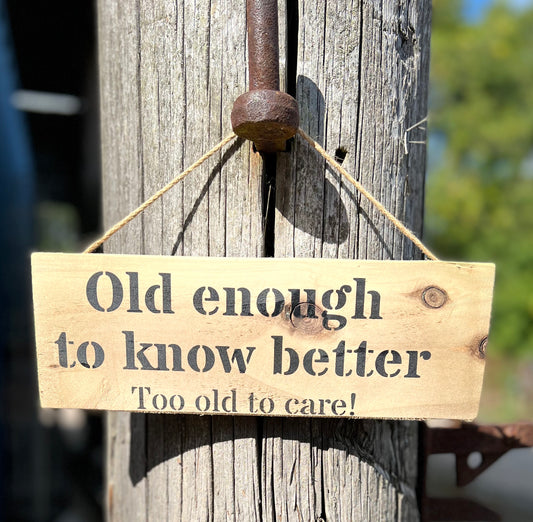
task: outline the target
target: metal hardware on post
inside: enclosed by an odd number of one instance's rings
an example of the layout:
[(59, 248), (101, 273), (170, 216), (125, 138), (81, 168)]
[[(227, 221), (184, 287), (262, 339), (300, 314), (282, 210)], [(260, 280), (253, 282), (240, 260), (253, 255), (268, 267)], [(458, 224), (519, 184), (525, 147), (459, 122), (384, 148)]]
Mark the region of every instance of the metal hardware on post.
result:
[[(425, 427), (423, 440), (425, 459), (434, 454), (450, 453), (455, 455), (456, 461), (456, 484), (460, 487), (466, 486), (482, 473), (504, 454), (513, 449), (533, 447), (533, 424), (521, 423), (502, 425), (482, 425), (463, 423), (458, 427), (454, 428), (433, 428)], [(464, 520), (475, 521), (497, 521), (501, 519), (498, 514), (475, 502), (467, 499), (429, 498), (424, 495), (422, 499), (422, 520), (426, 522)], [(468, 459), (469, 455), (477, 451), (481, 456), (481, 463), (475, 468), (469, 466)]]
[(249, 80), (249, 91), (238, 97), (233, 106), (231, 117), (233, 130), (240, 137), (253, 141), (257, 150), (261, 152), (277, 152), (285, 150), (286, 140), (295, 135), (299, 125), (298, 105), (295, 99), (286, 93), (280, 91), (279, 70), (278, 5), (277, 0), (247, 0), (248, 48)]

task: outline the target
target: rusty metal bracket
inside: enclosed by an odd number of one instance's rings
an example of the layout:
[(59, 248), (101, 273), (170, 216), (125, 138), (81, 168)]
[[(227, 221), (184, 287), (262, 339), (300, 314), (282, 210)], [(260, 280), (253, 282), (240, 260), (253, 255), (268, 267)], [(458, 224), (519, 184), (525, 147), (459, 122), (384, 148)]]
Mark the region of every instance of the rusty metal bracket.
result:
[[(497, 460), (511, 449), (523, 448), (533, 446), (533, 424), (524, 423), (503, 425), (479, 425), (463, 422), (459, 428), (433, 428), (427, 429), (426, 446), (427, 455), (435, 454), (452, 453), (456, 455), (456, 474), (457, 486), (462, 487), (470, 483)], [(468, 458), (471, 454), (476, 452), (480, 454), (482, 459), (478, 467), (471, 467), (468, 463)]]
[[(456, 485), (462, 487), (470, 483), (506, 453), (512, 449), (533, 447), (533, 424), (523, 423), (500, 425), (478, 425), (470, 423), (462, 423), (458, 427), (446, 428), (430, 428), (424, 424), (422, 430), (422, 442), (424, 449), (424, 460), (423, 467), (425, 472), (427, 459), (430, 455), (450, 453), (455, 455), (456, 461)], [(423, 484), (421, 507), (423, 521), (497, 521), (501, 519), (498, 514), (472, 501), (464, 499), (439, 499), (425, 497), (425, 484)], [(475, 463), (469, 462), (469, 458), (472, 454), (476, 454), (480, 461)]]

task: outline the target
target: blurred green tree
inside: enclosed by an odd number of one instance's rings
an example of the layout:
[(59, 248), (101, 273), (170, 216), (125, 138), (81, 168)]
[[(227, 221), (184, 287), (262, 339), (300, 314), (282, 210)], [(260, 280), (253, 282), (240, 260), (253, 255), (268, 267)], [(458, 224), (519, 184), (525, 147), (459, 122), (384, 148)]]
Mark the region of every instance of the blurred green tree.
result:
[[(430, 103), (430, 166), (428, 174), (426, 196), (426, 240), (443, 258), (456, 260), (493, 261), (497, 266), (496, 284), (490, 345), (491, 352), (515, 356), (533, 354), (533, 8), (516, 10), (502, 1), (496, 2), (479, 22), (470, 23), (462, 18), (462, 0), (434, 0)], [(441, 148), (438, 158), (432, 157), (431, 151)]]

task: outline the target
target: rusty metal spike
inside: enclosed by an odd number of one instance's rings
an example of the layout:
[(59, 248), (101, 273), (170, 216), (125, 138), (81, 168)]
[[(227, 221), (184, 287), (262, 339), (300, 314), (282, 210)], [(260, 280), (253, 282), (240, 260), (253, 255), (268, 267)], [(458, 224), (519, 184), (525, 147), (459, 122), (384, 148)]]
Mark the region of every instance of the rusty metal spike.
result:
[(249, 75), (249, 91), (235, 100), (231, 116), (233, 130), (238, 136), (253, 141), (259, 152), (278, 152), (286, 149), (286, 140), (295, 135), (299, 125), (298, 105), (293, 97), (279, 90), (279, 49), (278, 26), (278, 0), (247, 0), (248, 49)]

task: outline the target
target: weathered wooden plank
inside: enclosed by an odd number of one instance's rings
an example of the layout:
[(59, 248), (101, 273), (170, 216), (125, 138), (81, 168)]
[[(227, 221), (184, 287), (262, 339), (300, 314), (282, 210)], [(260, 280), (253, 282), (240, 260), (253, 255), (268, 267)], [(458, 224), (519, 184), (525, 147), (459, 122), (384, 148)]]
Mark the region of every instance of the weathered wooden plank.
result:
[[(405, 143), (406, 130), (426, 116), (431, 6), (429, 0), (369, 2), (303, 0), (299, 2), (299, 27), (296, 95), (299, 102), (302, 128), (334, 155), (338, 149), (344, 149), (346, 156), (343, 165), (391, 211), (419, 235), (422, 229), (425, 146)], [(312, 483), (318, 491), (310, 507), (307, 495), (297, 495), (282, 520), (297, 520), (299, 507), (303, 505), (316, 517), (322, 516), (327, 520), (414, 520), (418, 518), (415, 495), (417, 431), (415, 423), (312, 421), (315, 427), (295, 444), (284, 446), (284, 461), (294, 461), (302, 448), (312, 443), (311, 431), (322, 434), (317, 458), (322, 470), (321, 479)], [(417, 259), (419, 254), (370, 204), (325, 167), (323, 160), (314, 155), (303, 141), (296, 139), (290, 158), (286, 155), (278, 160), (276, 231), (276, 256), (335, 257), (370, 259)], [(276, 458), (277, 447), (270, 445), (265, 448), (264, 460), (273, 462), (271, 474), (282, 481), (280, 492), (288, 490), (292, 481), (310, 483), (306, 473), (287, 476), (279, 471), (281, 464)], [(426, 134), (418, 128), (407, 134), (407, 141), (423, 141)], [(278, 421), (268, 419), (265, 431), (277, 431), (267, 425)]]
[(155, 256), (133, 256), (37, 253), (32, 256), (33, 293), (41, 401), (43, 406), (152, 412), (213, 413), (221, 414), (385, 418), (446, 418), (472, 420), (477, 413), (485, 363), (481, 347), (488, 337), (495, 265), (429, 261), (362, 261), (331, 259), (261, 259)]

